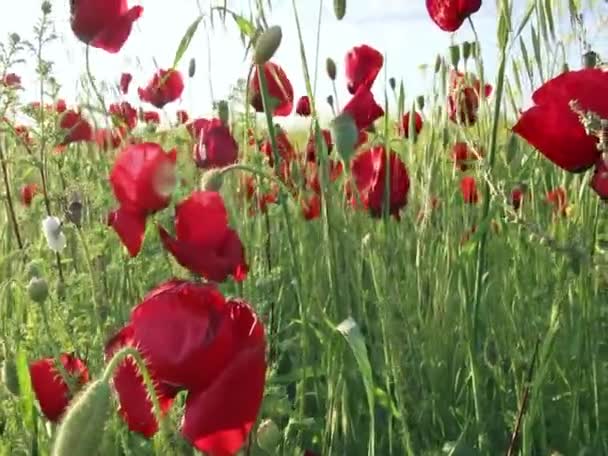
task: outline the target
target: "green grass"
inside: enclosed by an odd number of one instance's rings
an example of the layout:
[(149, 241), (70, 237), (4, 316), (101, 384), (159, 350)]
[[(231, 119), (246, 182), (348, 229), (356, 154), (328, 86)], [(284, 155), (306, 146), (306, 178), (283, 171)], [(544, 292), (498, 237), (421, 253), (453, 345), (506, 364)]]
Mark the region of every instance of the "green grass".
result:
[[(348, 208), (337, 185), (326, 188), (327, 211), (312, 223), (302, 219), (297, 200), (271, 206), (268, 216), (249, 216), (237, 193), (237, 171), (230, 173), (221, 190), (244, 245), (251, 270), (242, 286), (228, 281), (220, 287), (228, 295), (242, 296), (265, 318), (275, 308), (277, 330), (268, 338), (272, 348), (265, 400), (259, 419), (272, 418), (283, 432), (277, 455), (293, 455), (308, 447), (324, 455), (505, 455), (524, 394), (528, 395), (518, 446), (520, 455), (608, 454), (608, 218), (605, 205), (588, 189), (587, 178), (559, 172), (509, 131), (521, 89), (511, 71), (514, 62), (547, 79), (552, 73), (552, 45), (546, 17), (556, 21), (559, 13), (540, 9), (553, 3), (537, 1), (528, 22), (522, 22), (522, 40), (539, 55), (523, 64), (516, 22), (505, 40), (505, 88), (483, 105), (477, 126), (462, 130), (432, 110), (443, 103), (442, 71), (436, 75), (438, 90), (426, 96), (427, 123), (416, 143), (395, 137), (389, 122), (378, 121), (378, 142), (389, 141), (407, 165), (412, 183), (409, 201), (400, 221), (373, 218)], [(86, 358), (93, 378), (103, 374), (103, 342), (127, 319), (130, 309), (154, 286), (172, 276), (189, 277), (161, 248), (154, 223), (149, 222), (144, 248), (137, 258), (130, 259), (104, 220), (114, 203), (106, 178), (115, 152), (102, 152), (91, 146), (72, 147), (62, 155), (51, 154), (50, 123), (42, 131), (32, 157), (7, 129), (0, 134), (11, 196), (24, 246), (19, 250), (6, 203), (0, 215), (0, 327), (5, 359), (17, 363), (22, 389), (17, 397), (0, 388), (0, 455), (47, 455), (56, 434), (37, 409), (27, 377), (26, 361), (71, 350)], [(39, 169), (44, 171), (52, 215), (61, 216), (71, 191), (81, 192), (85, 213), (81, 232), (66, 224), (68, 245), (61, 257), (63, 281), (39, 228), (47, 210), (41, 196), (26, 210), (15, 198), (20, 184), (40, 178)], [(472, 171), (483, 190), (482, 203), (472, 206), (463, 204), (458, 185), (460, 176), (449, 159), (450, 144), (463, 138), (483, 145), (489, 153)], [(161, 441), (150, 442), (128, 432), (118, 415), (113, 413), (103, 432), (105, 441), (99, 455), (169, 454)], [(199, 184), (182, 130), (142, 134), (167, 148), (178, 147), (182, 181), (172, 202), (179, 201)], [(28, 299), (26, 266), (33, 260), (40, 263), (51, 294), (43, 306)], [(547, 191), (560, 185), (566, 188), (571, 209), (567, 217), (556, 217), (544, 200)], [(517, 215), (506, 201), (512, 186), (522, 181), (529, 186), (528, 198)], [(170, 419), (172, 451), (176, 454), (194, 454), (178, 437), (179, 405)], [(441, 205), (421, 223), (417, 216), (432, 195), (441, 198)], [(168, 227), (173, 213), (171, 207), (153, 218)], [(479, 228), (467, 242), (461, 239), (474, 224)], [(528, 38), (532, 27), (542, 32), (533, 44)], [(293, 141), (304, 147), (306, 134), (296, 133)], [(253, 149), (241, 140), (241, 152), (250, 157)], [(253, 443), (250, 455), (266, 454)]]

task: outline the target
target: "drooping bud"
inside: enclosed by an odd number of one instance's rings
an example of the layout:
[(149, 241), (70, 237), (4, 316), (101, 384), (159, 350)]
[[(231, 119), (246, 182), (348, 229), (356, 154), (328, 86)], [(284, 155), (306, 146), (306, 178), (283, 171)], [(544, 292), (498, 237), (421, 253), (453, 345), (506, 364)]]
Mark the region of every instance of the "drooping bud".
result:
[(51, 456), (89, 456), (93, 454), (97, 454), (103, 439), (103, 430), (108, 417), (111, 403), (111, 392), (108, 383), (102, 380), (96, 380), (89, 385), (73, 402), (59, 428)]
[(80, 227), (82, 222), (83, 208), (82, 199), (79, 193), (73, 192), (70, 197), (68, 207), (65, 214), (67, 219), (71, 222), (78, 227)]
[(437, 74), (439, 73), (443, 65), (443, 60), (441, 56), (439, 55), (437, 55), (434, 68), (434, 73)]
[(388, 81), (389, 83), (390, 88), (394, 91), (396, 88), (396, 81), (394, 77), (390, 77)]
[(260, 36), (259, 36), (255, 45), (253, 60), (255, 64), (261, 65), (269, 61), (274, 55), (281, 43), (282, 37), (282, 31), (280, 26), (275, 25), (262, 32)]
[(583, 64), (584, 68), (589, 69), (597, 68), (596, 67), (598, 63), (598, 56), (595, 52), (590, 50), (583, 55)]
[(217, 192), (221, 189), (223, 182), (223, 178), (222, 169), (213, 168), (208, 170), (203, 173), (201, 178), (200, 185), (201, 190), (206, 191), (212, 191)]
[(21, 39), (19, 34), (15, 33), (11, 33), (10, 36), (10, 42), (14, 45), (18, 44), (19, 43)]
[(421, 111), (424, 109), (425, 105), (425, 99), (423, 95), (421, 95), (416, 98), (417, 105), (419, 110)]
[(195, 75), (196, 71), (196, 62), (195, 58), (191, 58), (189, 64), (188, 70), (188, 74), (189, 78), (191, 78)]
[(457, 68), (460, 61), (460, 47), (457, 45), (453, 45), (449, 47), (450, 57), (450, 59), (451, 63), (454, 68)]
[(340, 20), (345, 16), (346, 8), (346, 0), (334, 0), (333, 4), (334, 8), (334, 12), (337, 19)]
[(30, 281), (27, 287), (27, 291), (30, 298), (33, 301), (40, 304), (44, 303), (44, 302), (48, 296), (48, 284), (44, 278), (37, 277), (33, 277)]
[(5, 386), (8, 391), (15, 396), (19, 396), (20, 392), (16, 364), (12, 359), (8, 358), (2, 362), (2, 370), (1, 374), (2, 382)]
[(282, 435), (280, 430), (276, 424), (272, 419), (265, 419), (260, 424), (257, 430), (257, 443), (260, 448), (270, 454), (276, 454), (282, 438)]
[(334, 106), (334, 98), (331, 94), (327, 96), (327, 102), (333, 110)]
[(328, 57), (326, 60), (326, 71), (329, 77), (332, 81), (335, 81), (337, 72), (336, 64), (335, 64), (334, 60)]
[(348, 162), (355, 152), (355, 146), (358, 140), (359, 134), (356, 124), (351, 115), (344, 113), (333, 119), (331, 124), (332, 136), (334, 138), (336, 149), (346, 163)]
[(470, 58), (471, 54), (471, 43), (467, 41), (466, 41), (462, 43), (462, 56), (465, 62)]
[(46, 0), (42, 2), (41, 7), (43, 14), (48, 15), (50, 14), (52, 10), (52, 6), (50, 1)]
[(229, 123), (229, 117), (230, 115), (229, 106), (228, 102), (224, 100), (220, 100), (217, 104), (218, 117), (226, 127)]

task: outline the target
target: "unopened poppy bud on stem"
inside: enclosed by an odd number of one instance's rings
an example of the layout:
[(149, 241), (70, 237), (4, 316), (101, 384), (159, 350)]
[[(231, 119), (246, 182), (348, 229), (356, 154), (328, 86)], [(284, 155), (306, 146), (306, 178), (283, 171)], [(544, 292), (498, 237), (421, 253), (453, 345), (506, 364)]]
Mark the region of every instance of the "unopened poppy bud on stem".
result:
[(281, 43), (282, 37), (282, 31), (280, 26), (271, 26), (259, 36), (255, 45), (254, 56), (253, 60), (256, 64), (261, 65), (269, 61), (274, 55)]
[(191, 78), (195, 75), (196, 71), (196, 62), (195, 58), (191, 58), (189, 63), (188, 72), (188, 76)]
[(583, 55), (583, 66), (587, 69), (595, 69), (598, 63), (598, 56), (595, 52), (590, 50)]
[(439, 54), (436, 59), (434, 69), (434, 73), (437, 74), (439, 73), (441, 69), (443, 64), (443, 60), (441, 56)]
[(216, 192), (220, 190), (222, 186), (223, 182), (223, 173), (221, 169), (214, 168), (216, 169), (210, 169), (204, 172), (201, 177), (200, 186), (201, 190), (206, 191), (212, 191)]
[(229, 122), (229, 107), (228, 102), (224, 100), (220, 100), (217, 105), (218, 116), (224, 125), (227, 126)]
[(333, 59), (327, 57), (326, 62), (326, 71), (329, 77), (332, 81), (335, 81), (337, 73), (337, 70), (336, 65)]
[(455, 68), (457, 68), (460, 61), (460, 47), (457, 45), (453, 45), (449, 48), (451, 64)]
[(341, 114), (333, 120), (331, 125), (332, 135), (335, 141), (335, 145), (338, 152), (340, 154), (344, 161), (348, 162), (354, 153), (355, 146), (358, 140), (359, 134), (357, 127), (353, 118), (348, 114)]
[(393, 92), (396, 88), (396, 81), (394, 77), (390, 77), (389, 80), (389, 85), (392, 91), (393, 89)]
[(32, 301), (36, 302), (40, 304), (44, 303), (48, 296), (48, 285), (45, 279), (39, 277), (35, 277), (30, 280), (27, 289), (28, 294)]
[(421, 111), (424, 109), (425, 105), (425, 101), (424, 96), (421, 95), (416, 98), (417, 105), (419, 110)]
[(52, 10), (52, 6), (50, 2), (48, 1), (44, 1), (43, 3), (42, 1), (41, 8), (42, 12), (46, 15), (50, 14)]
[(111, 401), (111, 392), (107, 380), (98, 380), (91, 383), (73, 402), (59, 428), (51, 456), (89, 456), (97, 453), (102, 443), (104, 432), (103, 432), (109, 413)]
[(33, 260), (35, 261), (30, 262), (26, 267), (26, 276), (30, 279), (34, 278), (41, 277), (41, 265), (39, 261)]
[(466, 61), (470, 58), (471, 54), (471, 43), (467, 41), (466, 41), (462, 43), (462, 56), (464, 60), (465, 61)]
[(259, 447), (270, 454), (277, 454), (278, 447), (281, 441), (282, 437), (281, 431), (272, 419), (265, 419), (260, 424), (257, 431), (257, 442)]
[(8, 391), (15, 396), (19, 396), (20, 392), (17, 371), (16, 365), (12, 358), (6, 358), (2, 363), (2, 370), (1, 374), (2, 378), (2, 382)]
[(346, 0), (334, 0), (333, 3), (334, 8), (334, 12), (336, 16), (337, 19), (340, 20), (345, 16), (346, 8)]

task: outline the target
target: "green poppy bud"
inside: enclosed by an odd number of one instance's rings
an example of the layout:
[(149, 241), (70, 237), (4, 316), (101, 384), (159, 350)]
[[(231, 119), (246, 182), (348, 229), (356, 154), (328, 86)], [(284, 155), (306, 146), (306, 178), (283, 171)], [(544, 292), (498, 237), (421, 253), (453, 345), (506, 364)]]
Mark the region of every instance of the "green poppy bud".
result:
[(358, 140), (359, 134), (357, 127), (354, 120), (350, 114), (340, 114), (331, 122), (332, 137), (334, 138), (336, 149), (346, 163), (348, 162), (355, 152), (355, 146)]
[(196, 62), (195, 58), (191, 58), (189, 63), (188, 72), (188, 76), (191, 78), (195, 75), (196, 71)]
[(346, 0), (334, 0), (333, 4), (334, 8), (334, 12), (336, 17), (338, 20), (342, 20), (345, 15), (346, 9)]
[(337, 72), (336, 65), (333, 59), (327, 57), (326, 62), (326, 71), (329, 77), (332, 81), (335, 81)]
[(200, 183), (201, 190), (206, 191), (212, 191), (217, 192), (221, 189), (223, 182), (223, 175), (221, 169), (209, 169), (203, 173)]
[(2, 363), (2, 367), (1, 376), (2, 382), (5, 386), (8, 391), (15, 396), (18, 396), (20, 392), (16, 364), (12, 359), (5, 359)]
[(282, 37), (282, 31), (280, 26), (271, 26), (259, 36), (255, 45), (253, 60), (255, 64), (261, 65), (269, 61), (274, 55), (281, 43)]
[(454, 68), (457, 68), (460, 61), (460, 47), (456, 45), (454, 45), (449, 47), (450, 57), (451, 63)]
[(282, 439), (282, 434), (275, 422), (271, 419), (265, 419), (260, 424), (257, 431), (257, 442), (259, 447), (268, 453), (274, 455), (278, 453), (277, 451)]
[(42, 304), (47, 299), (48, 295), (48, 284), (44, 278), (37, 277), (33, 277), (30, 281), (27, 287), (27, 291), (30, 298), (35, 302)]

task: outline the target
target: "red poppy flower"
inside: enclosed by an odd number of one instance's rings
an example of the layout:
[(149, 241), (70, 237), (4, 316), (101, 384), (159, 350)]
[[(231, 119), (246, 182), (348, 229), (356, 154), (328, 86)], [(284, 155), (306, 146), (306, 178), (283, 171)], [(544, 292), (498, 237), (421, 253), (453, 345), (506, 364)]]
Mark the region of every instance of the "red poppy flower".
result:
[[(479, 109), (479, 100), (481, 93), (481, 82), (473, 75), (461, 73), (453, 69), (450, 75), (450, 83), (448, 100), (449, 116), (453, 122), (466, 125), (472, 125), (476, 123)], [(491, 85), (485, 84), (483, 91), (486, 98), (490, 96), (493, 90)]]
[(30, 183), (21, 187), (20, 193), (21, 199), (22, 204), (28, 207), (31, 205), (33, 198), (38, 192), (38, 187), (36, 183)]
[(238, 158), (238, 146), (229, 129), (220, 119), (215, 118), (210, 120), (201, 118), (193, 121), (187, 127), (190, 134), (195, 141), (193, 149), (193, 157), (198, 167), (204, 169), (227, 166), (236, 162)]
[[(55, 358), (45, 358), (32, 362), (29, 366), (29, 370), (32, 386), (43, 413), (50, 422), (58, 422), (65, 411), (73, 395), (76, 391), (71, 391), (63, 377), (56, 367)], [(69, 381), (76, 389), (89, 381), (89, 373), (85, 363), (71, 354), (64, 353), (60, 355), (59, 359), (65, 371), (70, 377)]]
[[(305, 166), (306, 182), (309, 188), (317, 194), (321, 194), (321, 186), (319, 176), (319, 165), (314, 162), (307, 162)], [(329, 179), (330, 183), (334, 182), (342, 175), (343, 169), (342, 161), (328, 160), (329, 172)]]
[(386, 202), (385, 195), (387, 174), (389, 171), (388, 192), (388, 199), (389, 213), (399, 219), (399, 210), (406, 205), (410, 182), (407, 170), (405, 165), (394, 151), (389, 151), (388, 171), (387, 170), (387, 154), (383, 146), (377, 146), (359, 153), (351, 163), (351, 170), (359, 195), (352, 195), (350, 203), (357, 205), (359, 198), (365, 208), (369, 210), (372, 216), (378, 217), (382, 216)]
[(126, 95), (128, 93), (131, 81), (133, 80), (132, 74), (128, 73), (122, 73), (120, 79), (120, 84), (119, 84), (121, 92)]
[(384, 61), (383, 55), (375, 49), (365, 44), (360, 46), (356, 46), (347, 53), (345, 59), (345, 66), (346, 76), (348, 83), (347, 87), (350, 94), (354, 94), (358, 91), (360, 87), (370, 90), (383, 65)]
[(28, 127), (23, 125), (19, 125), (14, 127), (15, 132), (18, 137), (27, 145), (31, 145), (33, 142), (32, 138), (30, 137), (30, 133)]
[(117, 129), (109, 129), (104, 128), (96, 130), (94, 135), (96, 144), (103, 150), (109, 150), (118, 148), (122, 143), (125, 136), (125, 131), (119, 128)]
[(608, 200), (608, 165), (605, 159), (600, 159), (596, 165), (595, 171), (591, 180), (591, 186), (594, 191), (604, 200)]
[(465, 176), (461, 179), (460, 186), (463, 197), (465, 203), (470, 204), (474, 204), (478, 203), (479, 199), (479, 194), (478, 192), (475, 178), (471, 176)]
[(376, 120), (384, 115), (384, 111), (375, 101), (372, 93), (366, 87), (360, 87), (355, 94), (343, 109), (341, 113), (347, 113), (351, 115), (358, 129), (363, 130), (369, 127)]
[[(404, 137), (409, 139), (410, 119), (410, 112), (408, 112), (403, 115), (401, 125), (401, 132)], [(416, 135), (419, 135), (423, 127), (423, 121), (421, 116), (418, 112), (414, 112), (414, 128)]]
[(176, 113), (176, 115), (178, 123), (182, 124), (186, 124), (188, 122), (189, 118), (189, 117), (188, 113), (184, 110), (178, 110)]
[(61, 115), (61, 119), (59, 125), (65, 131), (65, 135), (63, 139), (60, 143), (60, 145), (64, 146), (71, 143), (93, 141), (93, 131), (92, 127), (88, 121), (82, 117), (80, 113), (73, 110), (67, 110)]
[(562, 215), (567, 215), (568, 201), (566, 192), (564, 188), (559, 187), (547, 192), (546, 201), (549, 205), (553, 206), (554, 213), (559, 213)]
[(219, 193), (206, 191), (197, 191), (176, 206), (175, 226), (176, 238), (172, 238), (166, 230), (159, 226), (160, 235), (164, 246), (182, 266), (212, 281), (223, 282), (230, 274), (238, 281), (245, 280), (248, 271), (248, 267), (245, 261), (244, 248), (237, 233), (228, 226), (228, 215), (222, 199)]
[(465, 20), (471, 15), (480, 9), (482, 2), (481, 0), (426, 0), (426, 6), (431, 19), (443, 30), (449, 32), (454, 32), (459, 29)]
[(319, 195), (313, 192), (311, 195), (305, 196), (300, 197), (301, 208), (302, 214), (305, 220), (310, 221), (320, 217), (321, 209), (321, 199)]
[[(278, 116), (289, 116), (293, 108), (294, 91), (292, 86), (283, 69), (276, 63), (268, 62), (263, 65), (268, 92), (271, 98), (271, 103), (273, 107), (273, 115)], [(257, 66), (250, 81), (250, 105), (258, 112), (264, 112), (261, 90)]]
[(65, 100), (61, 99), (58, 99), (55, 104), (55, 111), (59, 114), (63, 113), (67, 110), (67, 106)]
[(566, 171), (577, 173), (587, 170), (595, 164), (600, 154), (597, 148), (597, 138), (587, 134), (578, 116), (568, 104), (575, 100), (581, 110), (593, 112), (603, 118), (608, 118), (608, 99), (597, 94), (608, 93), (608, 73), (599, 69), (585, 69), (583, 70), (566, 72), (547, 82), (533, 93), (532, 99), (536, 105), (522, 114), (513, 131), (537, 149), (552, 162)]
[(278, 188), (276, 184), (273, 184), (270, 188), (265, 191), (262, 191), (257, 184), (255, 176), (249, 175), (244, 175), (241, 179), (239, 190), (239, 194), (243, 196), (248, 201), (253, 202), (254, 207), (251, 207), (249, 211), (249, 215), (255, 215), (256, 209), (263, 213), (267, 212), (268, 205), (278, 202)]
[(110, 181), (114, 194), (120, 205), (119, 209), (110, 213), (108, 223), (116, 231), (132, 257), (136, 256), (140, 251), (144, 236), (146, 219), (148, 215), (168, 206), (175, 181), (176, 150), (174, 149), (167, 153), (157, 144), (153, 143), (144, 143), (129, 146), (122, 150), (115, 161), (110, 177)]
[[(111, 353), (123, 345), (134, 345), (145, 355), (146, 364), (158, 387), (162, 407), (166, 412), (177, 389), (188, 389), (181, 433), (198, 449), (212, 456), (234, 455), (243, 444), (255, 421), (262, 401), (266, 369), (264, 328), (248, 304), (239, 300), (226, 300), (214, 286), (176, 280), (172, 280), (156, 288), (132, 311), (130, 323), (111, 341), (106, 351)], [(150, 412), (150, 403), (142, 388), (142, 381), (135, 369), (126, 362), (119, 367), (114, 378), (114, 384), (119, 394), (121, 414), (131, 428), (150, 436), (156, 432), (157, 424)]]
[(298, 99), (296, 106), (296, 114), (301, 115), (299, 116), (307, 117), (311, 115), (311, 105), (310, 100), (308, 96), (303, 96)]
[(160, 116), (158, 112), (152, 111), (144, 111), (142, 114), (142, 118), (144, 122), (149, 123), (156, 124), (160, 124)]
[[(120, 404), (119, 413), (131, 431), (139, 433), (148, 438), (152, 437), (158, 431), (158, 424), (154, 415), (152, 403), (147, 391), (143, 378), (135, 362), (129, 357), (119, 365), (114, 373), (113, 382)], [(108, 341), (105, 348), (105, 359), (108, 363), (115, 353), (125, 346), (137, 347), (137, 342), (134, 338), (133, 326), (127, 325)], [(155, 391), (163, 413), (167, 413), (179, 389), (160, 381), (150, 367), (146, 366), (155, 383)]]
[(137, 124), (137, 110), (128, 102), (123, 102), (119, 103), (114, 103), (109, 105), (108, 111), (118, 123), (118, 125), (124, 125), (130, 130), (134, 129)]
[(105, 0), (101, 3), (97, 0), (71, 0), (71, 27), (74, 33), (79, 40), (94, 47), (103, 49), (111, 53), (117, 53), (123, 46), (131, 33), (132, 25), (143, 13), (143, 6), (135, 6), (129, 9), (126, 0)]
[(452, 148), (452, 152), (451, 157), (455, 167), (458, 167), (461, 171), (465, 171), (470, 168), (471, 163), (480, 159), (481, 159), (483, 151), (479, 148), (475, 149), (470, 147), (464, 142), (456, 142)]
[(20, 88), (21, 86), (21, 77), (14, 73), (9, 73), (4, 76), (2, 83), (5, 87)]
[(184, 84), (182, 76), (180, 72), (176, 70), (171, 69), (169, 70), (159, 70), (148, 84), (146, 88), (139, 88), (138, 92), (140, 100), (145, 102), (149, 102), (157, 108), (162, 109), (165, 105), (174, 101), (181, 97), (184, 89)]
[(511, 205), (517, 212), (521, 206), (522, 201), (523, 203), (525, 193), (524, 192), (524, 188), (520, 186), (518, 186), (511, 190)]
[[(312, 162), (316, 162), (318, 158), (316, 148), (316, 137), (313, 131), (309, 137), (306, 148), (306, 160)], [(327, 153), (330, 154), (333, 149), (333, 144), (330, 130), (325, 129), (321, 129), (321, 133), (327, 149)]]
[[(291, 162), (296, 156), (296, 152), (288, 137), (286, 132), (280, 128), (276, 130), (276, 142), (279, 155), (283, 162)], [(274, 155), (270, 139), (266, 139), (262, 144), (260, 148), (261, 152), (265, 154), (268, 159), (268, 162), (271, 167), (274, 166)]]

